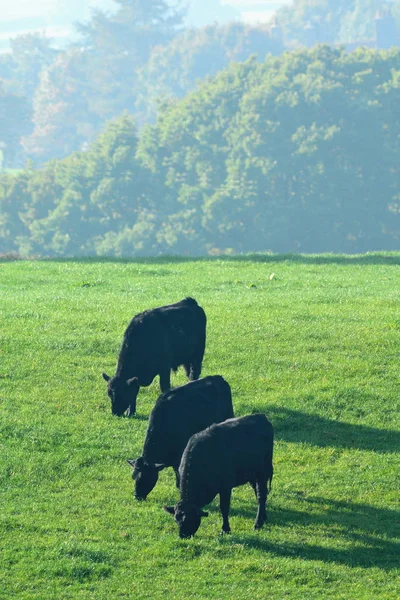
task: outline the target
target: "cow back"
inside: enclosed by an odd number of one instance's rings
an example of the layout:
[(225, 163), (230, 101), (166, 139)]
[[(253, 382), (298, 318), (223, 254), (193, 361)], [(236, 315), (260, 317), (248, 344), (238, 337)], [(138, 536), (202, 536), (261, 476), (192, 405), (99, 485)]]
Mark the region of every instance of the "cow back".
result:
[(148, 462), (162, 463), (167, 466), (179, 463), (184, 449), (190, 437), (194, 434), (210, 426), (233, 416), (233, 410), (230, 386), (221, 376), (209, 376), (168, 391), (159, 397), (151, 413), (144, 443), (143, 455)]
[(118, 360), (117, 375), (129, 377), (137, 376), (141, 385), (149, 385), (157, 374), (167, 365), (176, 370), (178, 366), (190, 361), (199, 346), (204, 350), (206, 330), (206, 317), (203, 309), (191, 298), (187, 298), (177, 303), (147, 310), (133, 317), (125, 332)]
[(195, 355), (199, 347), (205, 347), (206, 325), (206, 316), (204, 310), (199, 306), (195, 300), (188, 298), (178, 303), (160, 308), (158, 314), (160, 321), (160, 330), (162, 329), (164, 333), (165, 352), (171, 357), (172, 368), (176, 370), (179, 365), (189, 362)]
[(265, 415), (257, 414), (238, 418), (229, 419), (221, 423), (215, 424), (203, 431), (191, 437), (183, 454), (180, 467), (182, 498), (199, 506), (203, 506), (211, 502), (216, 495), (222, 489), (230, 489), (254, 480), (263, 475), (267, 482), (272, 480), (273, 428)]

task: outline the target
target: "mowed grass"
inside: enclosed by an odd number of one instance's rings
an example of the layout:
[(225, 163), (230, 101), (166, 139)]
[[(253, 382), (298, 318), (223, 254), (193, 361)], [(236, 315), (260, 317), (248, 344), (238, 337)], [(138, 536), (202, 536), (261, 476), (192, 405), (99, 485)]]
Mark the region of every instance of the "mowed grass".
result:
[[(239, 599), (397, 599), (399, 595), (399, 448), (400, 254), (371, 254), (363, 256), (260, 256), (202, 260), (161, 259), (134, 261), (21, 261), (0, 263), (0, 431), (1, 437), (0, 478), (0, 599), (182, 599), (186, 598)], [(145, 503), (135, 502), (130, 469), (125, 460), (140, 456), (149, 414), (159, 393), (158, 380), (138, 393), (138, 415), (131, 419), (112, 417), (101, 372), (114, 373), (122, 335), (132, 316), (144, 309), (176, 301), (188, 295), (195, 297), (208, 314), (208, 338), (202, 374), (222, 374), (231, 385), (236, 415), (263, 411), (275, 425), (275, 474), (269, 502), (269, 524), (257, 533), (252, 529), (257, 508), (250, 485), (234, 489), (231, 508), (232, 535), (222, 537), (218, 498), (208, 507), (210, 514), (192, 540), (179, 540), (174, 520), (161, 508), (178, 500), (172, 469), (163, 470), (158, 484)], [(172, 379), (174, 386), (186, 382), (181, 369)]]

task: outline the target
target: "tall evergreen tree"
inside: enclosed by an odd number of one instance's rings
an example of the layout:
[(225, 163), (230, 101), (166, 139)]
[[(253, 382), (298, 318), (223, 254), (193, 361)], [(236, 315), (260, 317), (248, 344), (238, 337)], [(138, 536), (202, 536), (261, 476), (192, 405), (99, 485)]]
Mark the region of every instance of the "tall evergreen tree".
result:
[(22, 92), (28, 99), (32, 103), (35, 90), (39, 82), (41, 72), (47, 67), (51, 65), (58, 53), (58, 52), (52, 45), (52, 39), (41, 33), (26, 33), (28, 34), (19, 35), (10, 40), (11, 50), (11, 55), (14, 65), (12, 78), (19, 82)]
[(133, 114), (138, 93), (138, 71), (145, 63), (153, 46), (167, 41), (174, 35), (182, 20), (182, 13), (163, 0), (115, 0), (119, 7), (115, 14), (110, 15), (100, 10), (95, 10), (89, 23), (78, 26), (83, 42), (62, 53), (46, 71), (42, 72), (40, 82), (36, 90), (34, 105), (34, 132), (24, 143), (29, 156), (38, 163), (43, 163), (51, 157), (60, 158), (75, 150), (81, 149), (85, 142), (91, 142), (106, 121), (116, 118), (126, 110)]
[(22, 150), (21, 143), (21, 137), (27, 134), (32, 128), (31, 120), (32, 114), (31, 108), (27, 99), (23, 96), (12, 92), (3, 80), (0, 79), (0, 148), (2, 155), (1, 167), (12, 167), (21, 166), (21, 155)]

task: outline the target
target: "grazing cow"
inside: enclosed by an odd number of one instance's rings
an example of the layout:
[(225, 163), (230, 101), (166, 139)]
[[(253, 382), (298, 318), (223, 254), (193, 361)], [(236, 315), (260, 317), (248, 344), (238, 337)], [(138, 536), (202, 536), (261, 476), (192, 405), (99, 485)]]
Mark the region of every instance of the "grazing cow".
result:
[(105, 373), (101, 374), (108, 384), (107, 391), (111, 401), (112, 414), (122, 416), (127, 409), (129, 415), (134, 415), (136, 408), (136, 399), (140, 386), (149, 386), (157, 374), (160, 378), (160, 386), (162, 393), (170, 389), (170, 369), (176, 371), (180, 365), (184, 366), (188, 378), (196, 381), (200, 376), (206, 338), (206, 315), (195, 299), (187, 297), (179, 302), (145, 311), (133, 317), (124, 334), (122, 346), (119, 355), (115, 377), (110, 377)]
[(202, 518), (209, 515), (201, 509), (208, 504), (219, 494), (221, 511), (223, 520), (222, 533), (230, 533), (229, 513), (232, 488), (242, 485), (249, 482), (255, 491), (258, 504), (258, 510), (254, 528), (259, 530), (267, 520), (266, 499), (271, 487), (273, 472), (272, 458), (273, 454), (273, 427), (264, 414), (256, 414), (237, 418), (229, 419), (219, 424), (215, 424), (191, 437), (184, 451), (179, 469), (180, 479), (180, 501), (173, 507), (163, 507), (166, 511), (174, 515), (179, 528), (179, 537), (184, 538), (193, 536), (199, 528)]
[(230, 386), (220, 375), (206, 377), (186, 384), (169, 391), (159, 397), (150, 416), (142, 456), (137, 459), (127, 461), (134, 469), (132, 474), (135, 484), (135, 497), (139, 500), (144, 500), (154, 487), (158, 479), (158, 472), (167, 467), (172, 466), (175, 472), (177, 487), (179, 487), (179, 464), (186, 445), (191, 436), (211, 425), (234, 416)]

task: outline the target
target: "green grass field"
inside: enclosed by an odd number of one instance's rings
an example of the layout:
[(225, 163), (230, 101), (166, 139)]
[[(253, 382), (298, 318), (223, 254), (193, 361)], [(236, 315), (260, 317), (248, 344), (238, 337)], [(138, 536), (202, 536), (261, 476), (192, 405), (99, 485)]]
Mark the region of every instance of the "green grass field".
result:
[[(32, 600), (89, 599), (97, 600), (138, 599), (362, 599), (397, 600), (400, 594), (399, 571), (400, 554), (399, 457), (400, 254), (371, 254), (363, 256), (260, 256), (202, 260), (156, 259), (152, 260), (20, 261), (0, 263), (0, 598)], [(161, 508), (178, 500), (172, 469), (166, 469), (146, 502), (135, 502), (130, 469), (125, 460), (140, 455), (149, 413), (159, 392), (157, 380), (139, 392), (137, 415), (132, 419), (112, 417), (101, 371), (113, 374), (124, 330), (133, 315), (144, 309), (176, 301), (188, 295), (195, 296), (208, 315), (208, 337), (202, 375), (222, 374), (231, 385), (236, 415), (264, 411), (275, 427), (275, 474), (269, 502), (270, 523), (257, 533), (252, 529), (257, 508), (250, 485), (235, 489), (231, 500), (231, 536), (220, 536), (221, 521), (217, 498), (209, 507), (210, 514), (192, 540), (179, 540), (175, 522)], [(186, 382), (181, 369), (172, 379), (174, 386)]]

